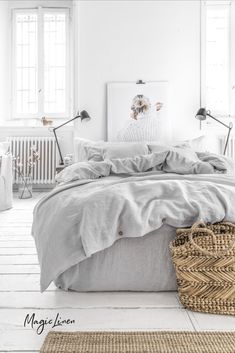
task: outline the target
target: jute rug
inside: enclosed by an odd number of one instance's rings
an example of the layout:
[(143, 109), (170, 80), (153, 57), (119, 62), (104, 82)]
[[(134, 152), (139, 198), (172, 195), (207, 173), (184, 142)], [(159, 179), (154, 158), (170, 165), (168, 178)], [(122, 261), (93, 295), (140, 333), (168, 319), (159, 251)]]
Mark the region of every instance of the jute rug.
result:
[(235, 332), (157, 332), (49, 332), (40, 351), (42, 353), (128, 353), (235, 353)]

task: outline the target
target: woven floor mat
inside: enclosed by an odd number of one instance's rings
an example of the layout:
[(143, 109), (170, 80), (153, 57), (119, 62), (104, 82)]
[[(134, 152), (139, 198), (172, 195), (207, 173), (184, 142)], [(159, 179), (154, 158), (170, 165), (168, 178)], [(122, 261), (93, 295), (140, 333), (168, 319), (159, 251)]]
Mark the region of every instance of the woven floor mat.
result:
[(235, 353), (235, 332), (171, 332), (173, 331), (165, 332), (158, 331), (154, 332), (92, 332), (52, 332), (48, 334), (39, 353), (128, 353)]

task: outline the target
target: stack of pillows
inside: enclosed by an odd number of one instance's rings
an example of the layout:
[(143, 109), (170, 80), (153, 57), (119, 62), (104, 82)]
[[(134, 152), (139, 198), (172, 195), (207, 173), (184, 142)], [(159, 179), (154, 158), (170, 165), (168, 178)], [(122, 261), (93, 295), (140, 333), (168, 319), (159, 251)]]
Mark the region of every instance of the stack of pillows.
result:
[[(204, 162), (208, 163), (213, 167), (220, 171), (225, 171), (231, 174), (235, 174), (235, 161), (224, 156), (218, 156), (217, 154), (209, 153), (206, 150), (203, 136), (191, 140), (188, 140), (172, 146), (159, 144), (155, 142), (106, 142), (102, 141), (98, 142), (82, 139), (76, 139), (75, 154), (75, 163), (69, 167), (64, 169), (58, 174), (56, 176), (57, 183), (64, 183), (81, 179), (95, 179), (100, 177), (109, 175), (109, 169), (110, 167), (108, 163), (101, 163), (106, 160), (110, 160), (130, 158), (147, 155), (153, 153), (158, 153), (171, 151), (176, 152), (179, 158), (178, 159), (184, 164), (190, 163), (195, 165), (199, 162)], [(91, 163), (86, 163), (87, 161), (91, 161)]]
[(198, 159), (196, 152), (205, 152), (204, 143), (204, 136), (201, 136), (195, 139), (184, 141), (183, 143), (173, 146), (157, 144), (156, 142), (152, 143), (142, 142), (106, 142), (102, 141), (98, 142), (82, 139), (76, 139), (75, 144), (75, 162), (88, 161), (102, 161), (106, 159), (116, 159), (129, 158), (134, 157), (140, 155), (145, 155), (151, 153), (158, 152), (162, 152), (168, 150), (172, 150), (176, 151), (186, 158), (196, 162)]

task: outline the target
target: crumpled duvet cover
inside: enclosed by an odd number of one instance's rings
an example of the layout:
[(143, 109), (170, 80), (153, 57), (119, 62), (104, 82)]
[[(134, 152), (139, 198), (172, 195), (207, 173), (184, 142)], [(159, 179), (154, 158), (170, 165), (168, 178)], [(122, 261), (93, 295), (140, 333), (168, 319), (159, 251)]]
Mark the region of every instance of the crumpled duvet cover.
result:
[(200, 219), (212, 223), (224, 220), (235, 222), (235, 176), (232, 161), (227, 163), (225, 158), (213, 155), (201, 155), (196, 167), (192, 161), (183, 160), (174, 154), (155, 154), (120, 160), (108, 160), (101, 162), (93, 162), (79, 163), (65, 169), (59, 177), (61, 184), (39, 201), (35, 208), (32, 234), (35, 239), (41, 271), (41, 290), (44, 291), (52, 281), (69, 268), (89, 257), (93, 254), (109, 247), (122, 237), (141, 237), (150, 232), (159, 228), (164, 224), (175, 227), (187, 227)]

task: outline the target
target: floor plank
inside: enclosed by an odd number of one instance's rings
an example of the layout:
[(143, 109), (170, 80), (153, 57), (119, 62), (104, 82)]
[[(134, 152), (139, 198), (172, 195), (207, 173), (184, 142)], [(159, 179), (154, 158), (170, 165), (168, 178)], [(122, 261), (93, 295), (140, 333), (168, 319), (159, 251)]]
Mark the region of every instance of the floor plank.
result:
[(0, 247), (0, 256), (3, 255), (7, 256), (8, 255), (36, 255), (37, 253), (35, 247), (15, 247), (17, 248), (11, 247), (13, 248), (8, 247), (4, 248), (5, 247)]
[(39, 265), (15, 265), (9, 264), (11, 265), (0, 265), (0, 274), (38, 274), (40, 273), (40, 269)]
[(16, 241), (17, 242), (23, 241), (25, 242), (29, 241), (33, 241), (34, 244), (34, 240), (33, 237), (29, 234), (31, 233), (26, 234), (22, 235), (17, 234), (13, 235), (12, 234), (4, 235), (0, 235), (0, 247), (2, 242), (6, 242), (7, 241), (12, 242)]
[(197, 331), (202, 331), (206, 330), (207, 331), (222, 330), (235, 331), (235, 318), (234, 316), (222, 315), (216, 315), (192, 312), (188, 312), (190, 318), (193, 325)]
[[(175, 329), (180, 331), (193, 329), (192, 325), (184, 309), (160, 309), (156, 308), (152, 309), (121, 309), (104, 309), (96, 308), (94, 309), (64, 309), (44, 310), (43, 312), (39, 310), (11, 309), (0, 309), (0, 329), (3, 333), (2, 342), (2, 349), (32, 350), (39, 349), (43, 339), (51, 327), (47, 326), (44, 332), (39, 337), (31, 327), (24, 328), (23, 325), (27, 313), (31, 316), (35, 312), (35, 317), (39, 320), (48, 318), (55, 319), (57, 312), (62, 319), (76, 320), (73, 325), (59, 327), (60, 330), (70, 330), (74, 331), (81, 330), (89, 331), (96, 330), (116, 330), (121, 331), (128, 330), (171, 330)], [(14, 333), (14, 342), (10, 339)]]
[(35, 244), (33, 239), (31, 240), (12, 240), (6, 239), (8, 240), (1, 240), (0, 238), (0, 249), (3, 248), (34, 248), (35, 250)]
[(2, 226), (0, 223), (0, 238), (1, 240), (1, 237), (12, 236), (25, 236), (30, 237), (31, 235), (31, 223), (27, 224), (29, 225), (17, 225), (13, 226), (12, 224)]
[(32, 210), (24, 211), (26, 210), (12, 210), (12, 212), (1, 212), (0, 215), (0, 223), (5, 222), (3, 223), (9, 224), (7, 223), (12, 223), (12, 216), (14, 216), (14, 220), (17, 222), (22, 223), (28, 223), (32, 222), (33, 218), (33, 215)]
[(24, 265), (26, 264), (30, 264), (35, 265), (33, 264), (38, 264), (38, 259), (36, 255), (1, 255), (0, 258), (0, 265), (9, 264), (20, 264)]
[[(3, 273), (0, 277), (0, 291), (25, 291), (23, 292), (30, 291), (40, 291), (40, 278), (39, 274), (9, 274), (5, 275)], [(56, 288), (54, 284), (51, 284), (48, 290), (55, 290)]]
[(59, 308), (133, 308), (177, 308), (181, 307), (175, 292), (161, 293), (121, 292), (101, 292), (87, 293), (67, 292), (57, 290), (59, 291), (48, 291), (43, 293), (35, 292), (0, 292), (0, 301), (0, 307), (4, 308), (6, 304), (8, 308), (46, 308), (48, 309)]

